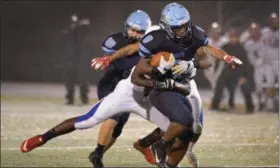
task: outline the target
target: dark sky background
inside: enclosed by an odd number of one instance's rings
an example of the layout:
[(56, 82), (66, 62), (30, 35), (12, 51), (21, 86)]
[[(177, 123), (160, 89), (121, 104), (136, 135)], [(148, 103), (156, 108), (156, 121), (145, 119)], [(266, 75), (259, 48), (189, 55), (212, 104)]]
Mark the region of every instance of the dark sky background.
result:
[[(89, 1), (77, 2), (73, 1), (67, 2), (49, 1), (28, 1), (24, 2), (16, 1), (9, 1), (4, 3), (2, 18), (1, 31), (2, 52), (1, 55), (1, 81), (25, 81), (48, 82), (63, 82), (63, 73), (65, 62), (65, 53), (63, 49), (64, 42), (62, 36), (62, 30), (69, 25), (70, 15), (73, 13), (89, 18), (91, 22), (90, 28), (90, 32), (87, 37), (88, 43), (90, 47), (90, 56), (89, 60), (94, 57), (103, 55), (101, 48), (102, 41), (111, 33), (124, 30), (124, 21), (129, 14), (137, 9), (141, 9), (147, 12), (151, 17), (154, 24), (159, 20), (161, 11), (164, 6), (173, 1), (105, 1), (101, 2), (95, 1), (91, 2)], [(222, 20), (224, 31), (232, 26), (236, 26), (241, 29), (246, 27), (250, 21), (257, 21), (263, 26), (267, 24), (267, 18), (271, 12), (278, 12), (279, 2), (275, 1), (221, 1), (222, 5)], [(193, 23), (198, 25), (207, 30), (211, 23), (219, 18), (218, 1), (182, 1), (180, 3), (187, 7), (193, 19)], [(100, 78), (103, 72), (92, 72), (90, 79), (94, 85)], [(208, 85), (200, 72), (197, 77), (198, 83), (202, 88)]]

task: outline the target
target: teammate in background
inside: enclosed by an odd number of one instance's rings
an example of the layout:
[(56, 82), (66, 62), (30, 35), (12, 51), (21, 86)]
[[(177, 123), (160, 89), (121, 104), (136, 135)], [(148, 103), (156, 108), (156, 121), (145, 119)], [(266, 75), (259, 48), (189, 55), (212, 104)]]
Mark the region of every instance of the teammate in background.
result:
[[(270, 110), (273, 108), (273, 104), (275, 103), (277, 104), (279, 100), (278, 99), (277, 89), (279, 84), (279, 18), (279, 14), (275, 13), (271, 13), (269, 17), (269, 26), (262, 29), (262, 36), (261, 40), (263, 43), (265, 48), (264, 55), (264, 61), (265, 83), (267, 99), (268, 99), (267, 103), (267, 109)], [(275, 81), (277, 81), (278, 79), (278, 83), (277, 85)], [(276, 112), (278, 112), (277, 109)]]
[(261, 41), (261, 30), (260, 25), (254, 22), (252, 23), (251, 23), (248, 30), (250, 34), (250, 38), (246, 41), (244, 41), (244, 46), (247, 51), (248, 55), (248, 59), (250, 63), (253, 67), (253, 72), (255, 87), (255, 91), (257, 95), (259, 107), (258, 111), (262, 111), (264, 107), (265, 96), (264, 93), (264, 82), (263, 82), (265, 77), (264, 72), (264, 67), (263, 69), (264, 63), (264, 53), (265, 49), (263, 44)]
[[(106, 96), (113, 91), (120, 80), (127, 78), (132, 68), (132, 67), (136, 65), (140, 58), (138, 53), (127, 54), (129, 55), (125, 58), (116, 60), (117, 61), (110, 60), (111, 64), (107, 67), (98, 63), (105, 60), (109, 61), (110, 57), (107, 55), (111, 55), (121, 48), (130, 44), (137, 43), (144, 34), (147, 28), (151, 26), (151, 20), (147, 13), (140, 10), (135, 11), (127, 19), (125, 23), (125, 32), (121, 32), (113, 34), (109, 36), (105, 39), (103, 43), (102, 48), (105, 53), (105, 57), (101, 59), (94, 59), (93, 62), (96, 62), (95, 67), (99, 65), (102, 66), (97, 68), (105, 69), (105, 73), (99, 82), (97, 87), (97, 91), (99, 100), (103, 99)], [(94, 167), (99, 168), (103, 167), (102, 159), (103, 157), (103, 153), (107, 150), (114, 144), (116, 140), (121, 134), (123, 128), (127, 121), (129, 117), (130, 113), (121, 113), (113, 116), (109, 119), (102, 123), (100, 128), (98, 142), (97, 146), (93, 152), (89, 155), (89, 159), (92, 163)], [(149, 155), (149, 153), (146, 154)]]
[[(227, 38), (224, 36), (222, 36), (222, 31), (221, 27), (217, 22), (213, 22), (211, 25), (211, 27), (209, 33), (209, 45), (214, 46), (212, 47), (220, 48), (225, 44), (228, 42), (228, 38)], [(214, 57), (210, 57), (209, 60), (210, 61), (211, 59), (212, 66), (204, 72), (205, 77), (206, 77), (209, 82), (211, 86), (211, 88), (213, 91), (215, 87), (215, 83), (223, 68), (224, 64), (224, 62), (216, 62), (216, 60)]]

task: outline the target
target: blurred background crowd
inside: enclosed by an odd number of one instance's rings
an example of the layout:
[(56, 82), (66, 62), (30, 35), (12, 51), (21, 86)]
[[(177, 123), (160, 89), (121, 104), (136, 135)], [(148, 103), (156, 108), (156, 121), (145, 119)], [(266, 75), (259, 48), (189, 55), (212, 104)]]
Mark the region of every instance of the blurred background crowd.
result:
[[(79, 83), (80, 91), (80, 98), (83, 104), (88, 104), (89, 85), (96, 85), (103, 72), (94, 72), (90, 67), (90, 59), (102, 56), (101, 44), (108, 35), (118, 31), (124, 31), (124, 21), (129, 14), (137, 9), (143, 10), (149, 14), (154, 24), (159, 21), (162, 8), (172, 1), (137, 1), (131, 2), (127, 1), (79, 2), (5, 2), (2, 20), (2, 30), (1, 81), (27, 81), (64, 83), (67, 89), (65, 97), (69, 104), (73, 103), (74, 85)], [(241, 59), (244, 63), (242, 67), (233, 70), (223, 63), (211, 58), (213, 66), (205, 71), (199, 71), (196, 78), (199, 89), (211, 89), (212, 99), (209, 108), (216, 111), (222, 111), (226, 109), (220, 105), (225, 103), (227, 112), (236, 110), (235, 99), (235, 92), (240, 89), (244, 98), (245, 112), (250, 113), (257, 111), (279, 111), (279, 1), (266, 1), (185, 1), (179, 2), (190, 11), (193, 23), (203, 28), (208, 34), (211, 45), (224, 49), (228, 53)]]

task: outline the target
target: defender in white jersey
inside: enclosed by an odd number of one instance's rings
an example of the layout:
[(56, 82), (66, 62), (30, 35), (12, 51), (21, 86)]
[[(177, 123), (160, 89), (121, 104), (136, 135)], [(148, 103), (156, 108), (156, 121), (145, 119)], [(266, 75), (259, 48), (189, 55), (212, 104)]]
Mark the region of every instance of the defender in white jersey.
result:
[(254, 70), (254, 72), (255, 90), (258, 98), (259, 108), (260, 112), (263, 108), (264, 104), (264, 94), (263, 96), (264, 80), (265, 77), (264, 72), (264, 53), (265, 49), (263, 44), (261, 40), (261, 32), (260, 25), (254, 22), (252, 23), (251, 23), (248, 30), (250, 34), (250, 38), (247, 39), (249, 40), (244, 41), (244, 46), (248, 54), (248, 59), (251, 65), (253, 66)]
[[(33, 149), (43, 145), (48, 141), (58, 136), (69, 133), (77, 129), (79, 130), (86, 129), (93, 127), (104, 121), (110, 117), (117, 114), (125, 112), (135, 113), (148, 120), (154, 123), (158, 126), (164, 131), (166, 130), (170, 123), (168, 119), (163, 115), (155, 108), (151, 106), (148, 98), (143, 95), (144, 88), (135, 85), (131, 83), (131, 74), (136, 71), (134, 67), (129, 77), (120, 81), (116, 87), (114, 91), (94, 105), (90, 111), (84, 115), (78, 117), (74, 117), (66, 120), (43, 134), (37, 135), (24, 141), (21, 146), (21, 151), (24, 153), (31, 151)], [(172, 56), (167, 62), (162, 58), (160, 66), (157, 68), (166, 69), (171, 68), (174, 64), (174, 57)], [(179, 83), (173, 80), (174, 88), (175, 89), (184, 93), (189, 92), (189, 87)], [(165, 88), (166, 81), (161, 82), (154, 82), (154, 88), (159, 89)]]
[(261, 40), (264, 46), (264, 62), (263, 66), (264, 66), (265, 79), (265, 83), (266, 91), (268, 98), (268, 104), (270, 110), (273, 101), (277, 96), (278, 98), (276, 88), (279, 86), (275, 86), (277, 79), (279, 84), (279, 18), (278, 14), (274, 13), (272, 13), (269, 18), (269, 23), (270, 23), (269, 27), (266, 27), (262, 29), (262, 36)]
[[(210, 45), (216, 47), (216, 48), (220, 48), (229, 41), (227, 37), (226, 36), (222, 36), (222, 32), (221, 27), (217, 22), (213, 22), (211, 25), (211, 26), (208, 39)], [(216, 61), (215, 57), (209, 57), (208, 59), (212, 64), (214, 66), (212, 66), (205, 71), (204, 72), (205, 77), (206, 77), (209, 82), (211, 86), (211, 89), (214, 90), (215, 86), (216, 79), (218, 78), (222, 71), (224, 64), (224, 62), (216, 62)]]

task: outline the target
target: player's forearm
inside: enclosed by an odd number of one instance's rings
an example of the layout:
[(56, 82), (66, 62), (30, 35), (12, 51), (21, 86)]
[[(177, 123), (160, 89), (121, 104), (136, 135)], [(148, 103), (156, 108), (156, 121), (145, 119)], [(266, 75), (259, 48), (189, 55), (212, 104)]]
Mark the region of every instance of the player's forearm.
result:
[(131, 78), (131, 82), (136, 85), (142, 87), (148, 87), (153, 88), (154, 84), (152, 80), (145, 78), (144, 74), (141, 71), (137, 65), (136, 67), (132, 74)]
[(113, 54), (109, 57), (111, 61), (111, 62), (122, 58), (128, 56), (129, 56), (137, 52), (138, 52), (139, 48), (139, 43), (134, 43), (136, 44), (131, 44), (122, 48), (118, 50)]
[(210, 45), (202, 47), (201, 47), (198, 52), (198, 55), (202, 55), (211, 56), (216, 58), (220, 60), (224, 60), (225, 56), (229, 55), (224, 51), (224, 50), (210, 46)]

